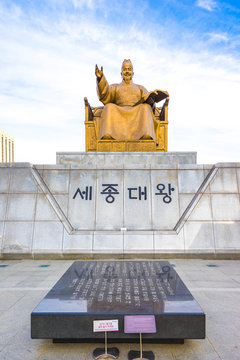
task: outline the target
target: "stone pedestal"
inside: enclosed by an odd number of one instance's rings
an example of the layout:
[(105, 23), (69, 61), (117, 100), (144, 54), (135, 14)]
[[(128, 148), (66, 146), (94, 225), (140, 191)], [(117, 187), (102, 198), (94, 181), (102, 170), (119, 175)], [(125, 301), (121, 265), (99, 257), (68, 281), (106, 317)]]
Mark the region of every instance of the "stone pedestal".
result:
[(117, 258), (142, 257), (158, 258), (180, 256), (222, 257), (233, 258), (240, 257), (240, 244), (239, 240), (240, 224), (240, 163), (220, 163), (213, 165), (196, 165), (196, 153), (58, 153), (56, 165), (34, 165), (27, 163), (0, 164), (0, 234), (1, 258), (45, 257), (58, 258), (90, 258), (113, 257)]
[(154, 152), (108, 152), (57, 152), (56, 157), (56, 161), (58, 165), (70, 165), (74, 166), (83, 167), (91, 165), (91, 167), (95, 168), (99, 168), (109, 166), (112, 168), (120, 168), (131, 167), (137, 165), (142, 167), (146, 166), (165, 165), (170, 165), (175, 166), (179, 164), (196, 164), (197, 154), (196, 152), (160, 152), (162, 153)]

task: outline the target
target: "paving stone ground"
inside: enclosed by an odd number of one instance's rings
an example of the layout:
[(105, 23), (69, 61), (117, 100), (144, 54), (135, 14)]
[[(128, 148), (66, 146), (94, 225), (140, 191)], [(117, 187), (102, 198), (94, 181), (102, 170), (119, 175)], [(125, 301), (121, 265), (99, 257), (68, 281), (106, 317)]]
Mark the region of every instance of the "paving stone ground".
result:
[[(175, 269), (206, 313), (206, 325), (207, 335), (205, 340), (186, 340), (183, 345), (155, 344), (144, 344), (144, 350), (153, 350), (156, 360), (170, 360), (174, 359), (181, 360), (213, 360), (217, 359), (228, 360), (240, 360), (240, 261), (211, 260), (184, 260), (170, 259), (170, 263), (175, 264)], [(30, 336), (30, 313), (73, 262), (71, 261), (21, 261), (8, 261), (0, 261), (0, 360), (73, 360), (92, 359), (92, 352), (100, 344), (54, 344), (49, 340), (33, 340)], [(116, 344), (120, 351), (120, 359), (127, 359), (128, 350), (138, 350), (138, 344)], [(40, 267), (40, 265), (51, 265), (47, 267)], [(211, 268), (207, 265), (217, 265)]]

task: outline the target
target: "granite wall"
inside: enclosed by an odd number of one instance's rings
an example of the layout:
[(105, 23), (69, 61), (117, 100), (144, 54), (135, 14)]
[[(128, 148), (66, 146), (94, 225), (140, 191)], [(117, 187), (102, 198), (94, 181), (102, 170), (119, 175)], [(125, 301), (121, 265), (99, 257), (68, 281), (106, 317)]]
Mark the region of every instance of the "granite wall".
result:
[(240, 257), (240, 163), (219, 163), (215, 165), (197, 165), (193, 160), (186, 164), (176, 161), (171, 164), (164, 164), (148, 155), (147, 160), (140, 154), (137, 161), (131, 161), (126, 157), (124, 161), (119, 161), (120, 157), (112, 156), (101, 158), (93, 154), (82, 161), (65, 160), (62, 156), (56, 165), (33, 165), (26, 163), (0, 164), (0, 258), (48, 257), (58, 257), (99, 258), (108, 256), (122, 258), (133, 257), (163, 257), (182, 256), (186, 257), (201, 256), (233, 258)]

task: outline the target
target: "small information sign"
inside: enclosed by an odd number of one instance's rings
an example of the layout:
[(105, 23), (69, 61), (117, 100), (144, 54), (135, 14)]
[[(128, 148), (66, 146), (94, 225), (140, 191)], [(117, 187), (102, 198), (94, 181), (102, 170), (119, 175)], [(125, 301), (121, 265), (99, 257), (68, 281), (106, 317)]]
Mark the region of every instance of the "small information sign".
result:
[(124, 316), (124, 332), (127, 333), (156, 333), (156, 329), (155, 316), (153, 315), (132, 315), (128, 316)]
[(93, 332), (99, 332), (118, 331), (118, 320), (97, 320), (93, 321)]

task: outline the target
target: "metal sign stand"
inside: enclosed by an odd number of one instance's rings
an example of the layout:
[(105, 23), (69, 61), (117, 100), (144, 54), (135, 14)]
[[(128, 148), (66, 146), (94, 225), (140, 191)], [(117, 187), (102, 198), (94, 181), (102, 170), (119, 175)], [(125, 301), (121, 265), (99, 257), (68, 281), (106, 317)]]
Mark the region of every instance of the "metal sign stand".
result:
[(156, 325), (155, 316), (153, 315), (125, 315), (124, 318), (124, 332), (127, 333), (139, 333), (140, 335), (140, 351), (131, 350), (128, 354), (128, 360), (154, 360), (154, 353), (151, 351), (143, 351), (142, 336), (143, 333), (156, 333)]
[(140, 353), (139, 351), (135, 351), (133, 350), (129, 351), (128, 356), (128, 360), (154, 360), (154, 355), (152, 351), (144, 351), (143, 353), (142, 337), (142, 333), (140, 333)]
[(107, 341), (107, 331), (105, 331), (105, 347), (103, 348), (96, 348), (93, 352), (93, 358), (97, 360), (100, 359), (117, 359), (119, 355), (119, 351), (116, 347), (110, 348), (108, 350)]

